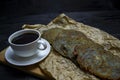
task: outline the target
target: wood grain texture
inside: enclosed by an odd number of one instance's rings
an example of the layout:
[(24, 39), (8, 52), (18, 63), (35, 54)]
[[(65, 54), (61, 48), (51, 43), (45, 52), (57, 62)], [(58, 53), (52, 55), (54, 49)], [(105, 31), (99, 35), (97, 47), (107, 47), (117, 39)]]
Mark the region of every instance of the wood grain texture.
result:
[(48, 77), (46, 77), (46, 76), (42, 71), (39, 66), (39, 63), (33, 64), (35, 65), (25, 66), (15, 66), (10, 64), (6, 61), (4, 56), (5, 54), (6, 49), (4, 49), (4, 50), (0, 52), (0, 62), (4, 64), (17, 69), (23, 71), (32, 75), (35, 76), (45, 79), (48, 79)]

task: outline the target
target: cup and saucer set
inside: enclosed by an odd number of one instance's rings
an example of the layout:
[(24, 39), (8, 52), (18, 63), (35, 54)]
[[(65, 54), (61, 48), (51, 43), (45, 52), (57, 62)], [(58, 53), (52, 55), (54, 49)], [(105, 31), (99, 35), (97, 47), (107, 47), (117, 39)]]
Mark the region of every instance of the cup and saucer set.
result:
[(25, 30), (20, 30), (16, 32), (15, 32), (11, 35), (10, 36), (8, 39), (8, 41), (10, 45), (7, 49), (5, 53), (5, 57), (6, 61), (10, 63), (11, 64), (18, 66), (26, 66), (34, 64), (39, 62), (46, 58), (49, 54), (51, 49), (51, 47), (48, 41), (42, 38), (41, 39), (41, 35), (39, 31), (32, 29), (27, 29)]

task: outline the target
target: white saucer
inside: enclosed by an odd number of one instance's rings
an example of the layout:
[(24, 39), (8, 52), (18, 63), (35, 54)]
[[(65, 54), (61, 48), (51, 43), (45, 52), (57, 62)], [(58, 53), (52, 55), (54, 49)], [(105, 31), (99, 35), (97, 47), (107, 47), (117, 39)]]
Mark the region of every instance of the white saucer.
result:
[(25, 57), (25, 58), (17, 56), (18, 55), (15, 55), (11, 47), (9, 46), (6, 51), (5, 54), (5, 59), (10, 63), (17, 66), (24, 66), (31, 65), (43, 60), (43, 59), (47, 57), (47, 56), (50, 52), (51, 47), (50, 46), (49, 42), (46, 40), (42, 38), (40, 39), (45, 42), (47, 46), (48, 47), (44, 50), (39, 50), (38, 48), (37, 54), (34, 55), (30, 57)]

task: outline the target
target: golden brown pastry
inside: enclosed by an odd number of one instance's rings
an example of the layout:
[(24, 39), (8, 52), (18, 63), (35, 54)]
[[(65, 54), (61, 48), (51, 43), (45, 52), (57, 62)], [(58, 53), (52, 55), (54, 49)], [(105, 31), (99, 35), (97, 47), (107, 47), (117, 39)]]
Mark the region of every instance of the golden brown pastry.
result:
[[(85, 70), (101, 78), (102, 79), (110, 79), (114, 80), (116, 79), (120, 79), (120, 59), (119, 57), (114, 55), (108, 51), (104, 50), (104, 48), (100, 45), (94, 42), (90, 39), (88, 38), (82, 33), (78, 31), (72, 30), (65, 30), (58, 28), (54, 28), (52, 29), (51, 29), (47, 31), (43, 34), (43, 37), (49, 41), (50, 41), (56, 51), (62, 55), (70, 59), (77, 65), (79, 65), (80, 68)], [(51, 35), (52, 37), (47, 36), (47, 35)]]

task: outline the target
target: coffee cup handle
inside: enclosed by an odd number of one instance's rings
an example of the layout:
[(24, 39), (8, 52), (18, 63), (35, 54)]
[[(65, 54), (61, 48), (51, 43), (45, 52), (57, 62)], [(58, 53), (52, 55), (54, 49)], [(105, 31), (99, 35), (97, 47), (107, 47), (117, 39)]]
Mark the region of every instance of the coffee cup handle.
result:
[(45, 50), (47, 48), (47, 44), (43, 41), (40, 39), (38, 42), (38, 49), (41, 50)]

